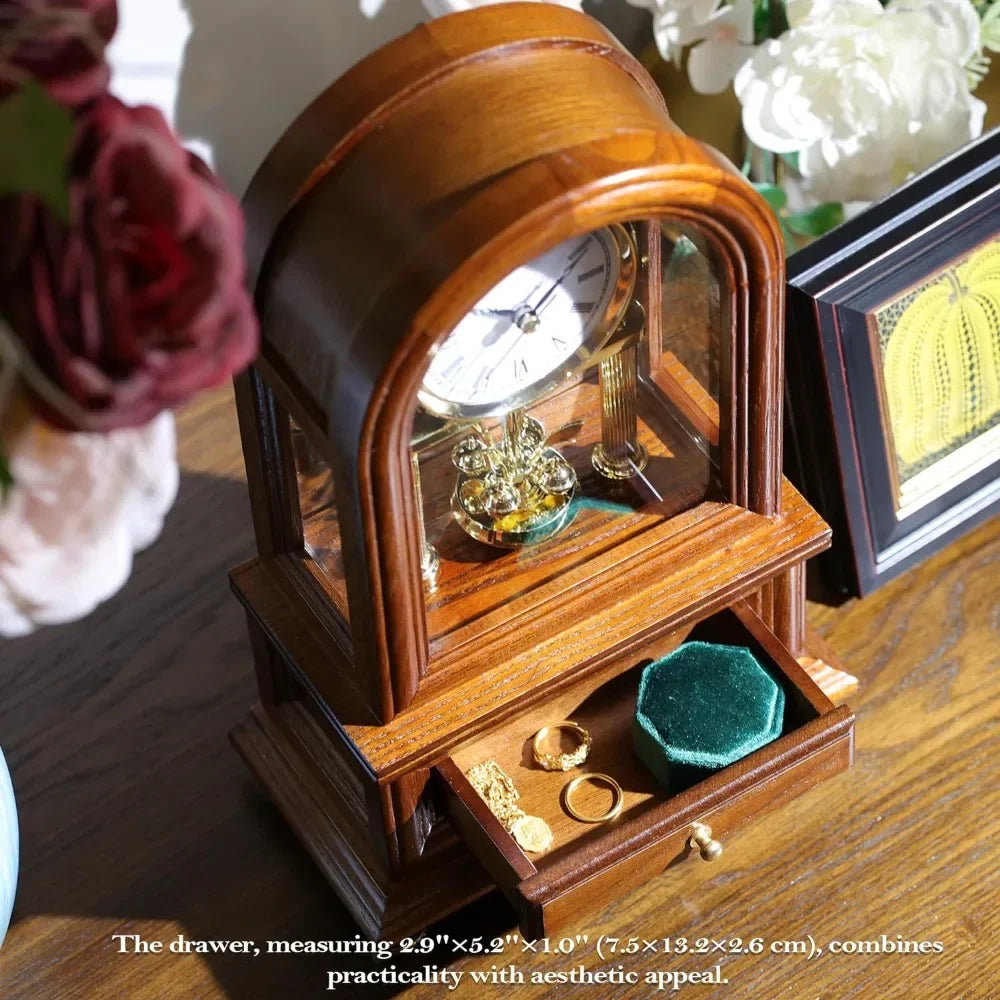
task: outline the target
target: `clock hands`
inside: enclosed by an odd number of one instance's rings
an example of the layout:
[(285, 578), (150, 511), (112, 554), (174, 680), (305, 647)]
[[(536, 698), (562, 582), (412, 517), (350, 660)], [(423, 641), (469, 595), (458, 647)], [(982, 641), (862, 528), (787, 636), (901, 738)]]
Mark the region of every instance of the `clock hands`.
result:
[(527, 310), (527, 301), (536, 293), (543, 283), (544, 277), (535, 284), (531, 291), (524, 299), (521, 304), (513, 308), (507, 309), (503, 309), (480, 306), (471, 310), (472, 315), (500, 318), (505, 318), (511, 321), (515, 321), (518, 314)]
[[(480, 371), (476, 381), (476, 388), (485, 375), (487, 381), (511, 355), (526, 334), (534, 333), (539, 327), (539, 313), (551, 300), (558, 289), (585, 256), (591, 237), (587, 236), (570, 257), (561, 273), (534, 306), (528, 304), (545, 281), (544, 276), (517, 307), (508, 309), (483, 306), (473, 307), (471, 315), (499, 319), (488, 331), (481, 342), (482, 349), (488, 349), (496, 345), (513, 326), (518, 331), (500, 358)], [(520, 377), (521, 368), (526, 369), (523, 359), (520, 369), (515, 361), (515, 369)]]
[(591, 237), (587, 236), (571, 257), (563, 271), (539, 302), (534, 305), (531, 310), (536, 316), (577, 265), (586, 253)]

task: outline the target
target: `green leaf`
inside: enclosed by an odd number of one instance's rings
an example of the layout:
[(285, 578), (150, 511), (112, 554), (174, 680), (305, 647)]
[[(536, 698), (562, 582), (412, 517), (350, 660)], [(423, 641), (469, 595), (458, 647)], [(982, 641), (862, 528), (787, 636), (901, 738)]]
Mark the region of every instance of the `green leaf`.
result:
[(787, 203), (787, 194), (783, 189), (773, 184), (755, 183), (752, 185), (762, 196), (768, 203), (774, 212), (780, 216)]
[(789, 29), (784, 0), (755, 0), (754, 19), (754, 29), (755, 41), (758, 45), (768, 39), (777, 38)]
[(754, 28), (755, 42), (759, 44), (770, 37), (770, 6), (771, 0), (756, 0), (754, 15)]
[(759, 44), (768, 39), (777, 38), (789, 29), (785, 4), (784, 0), (755, 0), (754, 19), (754, 26), (755, 42)]
[(22, 193), (36, 195), (63, 219), (69, 216), (68, 157), (73, 134), (73, 122), (69, 112), (50, 98), (39, 84), (32, 82), (0, 102), (0, 193)]
[(800, 152), (792, 152), (794, 153), (781, 154), (781, 159), (796, 172), (800, 172)]
[(845, 217), (843, 204), (838, 202), (829, 202), (819, 205), (807, 212), (786, 216), (785, 223), (792, 232), (802, 236), (817, 237), (823, 235), (842, 223)]
[(13, 486), (14, 482), (10, 467), (5, 455), (0, 451), (0, 502), (6, 500), (8, 492)]

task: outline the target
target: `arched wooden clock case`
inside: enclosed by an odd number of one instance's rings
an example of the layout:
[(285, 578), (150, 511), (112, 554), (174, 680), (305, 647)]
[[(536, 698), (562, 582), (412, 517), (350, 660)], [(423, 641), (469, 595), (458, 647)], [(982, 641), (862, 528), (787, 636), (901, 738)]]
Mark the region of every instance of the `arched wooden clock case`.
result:
[[(279, 140), (246, 196), (250, 268), (263, 329), (261, 358), (236, 386), (259, 556), (232, 572), (233, 589), (246, 607), (261, 700), (233, 740), (366, 932), (384, 937), (412, 933), (497, 884), (514, 903), (525, 934), (539, 937), (651, 877), (688, 853), (692, 823), (705, 822), (718, 836), (850, 765), (854, 716), (832, 704), (804, 670), (804, 563), (830, 542), (826, 526), (781, 475), (783, 250), (778, 227), (761, 199), (717, 154), (677, 131), (648, 75), (598, 23), (554, 4), (501, 4), (429, 22), (363, 60), (317, 99)], [(622, 224), (634, 241), (641, 329), (632, 336), (634, 426), (650, 453), (634, 482), (601, 479), (587, 455), (608, 434), (610, 369), (584, 368), (530, 408), (549, 432), (563, 429), (585, 499), (570, 526), (535, 546), (495, 549), (462, 533), (449, 506), (455, 471), (447, 456), (468, 428), (429, 418), (417, 400), (430, 360), (451, 329), (509, 272), (554, 247), (610, 224)], [(631, 755), (629, 728), (641, 666), (693, 636), (749, 646), (768, 662), (786, 690), (786, 728), (779, 740), (691, 788), (659, 789)], [(620, 776), (626, 807), (614, 825), (576, 824), (560, 810), (559, 777), (522, 765), (530, 737), (543, 723), (581, 720), (594, 736), (590, 768)], [(542, 856), (524, 854), (471, 788), (463, 772), (490, 756), (514, 774), (525, 803), (552, 825), (556, 843)]]

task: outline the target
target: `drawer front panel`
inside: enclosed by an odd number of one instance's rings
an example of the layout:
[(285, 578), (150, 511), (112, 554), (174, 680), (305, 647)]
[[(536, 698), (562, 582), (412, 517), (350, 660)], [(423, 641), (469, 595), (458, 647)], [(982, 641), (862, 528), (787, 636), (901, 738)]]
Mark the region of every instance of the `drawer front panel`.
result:
[[(578, 919), (581, 915), (633, 890), (692, 853), (688, 847), (694, 821), (710, 825), (714, 837), (724, 840), (727, 834), (804, 793), (820, 782), (849, 769), (853, 758), (853, 719), (847, 709), (838, 713), (842, 734), (832, 739), (815, 752), (728, 799), (722, 804), (702, 811), (686, 809), (684, 813), (695, 813), (678, 824), (673, 821), (652, 822), (631, 851), (616, 859), (606, 860), (580, 878), (585, 858), (575, 859), (579, 865), (575, 878), (552, 878), (557, 873), (544, 871), (518, 884), (513, 899), (522, 929), (532, 938), (547, 936)], [(691, 861), (699, 861), (696, 851)], [(732, 866), (740, 865), (737, 856)]]

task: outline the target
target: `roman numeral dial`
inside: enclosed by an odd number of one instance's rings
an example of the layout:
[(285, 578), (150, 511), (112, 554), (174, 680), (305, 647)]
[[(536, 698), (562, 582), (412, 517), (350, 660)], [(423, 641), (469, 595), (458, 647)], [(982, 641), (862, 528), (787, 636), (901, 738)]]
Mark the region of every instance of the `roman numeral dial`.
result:
[(437, 348), (425, 374), (420, 396), (425, 408), (440, 415), (472, 419), (509, 412), (549, 392), (587, 364), (587, 359), (603, 344), (624, 311), (634, 280), (635, 250), (624, 228), (614, 225), (569, 240), (507, 275), (476, 303)]

